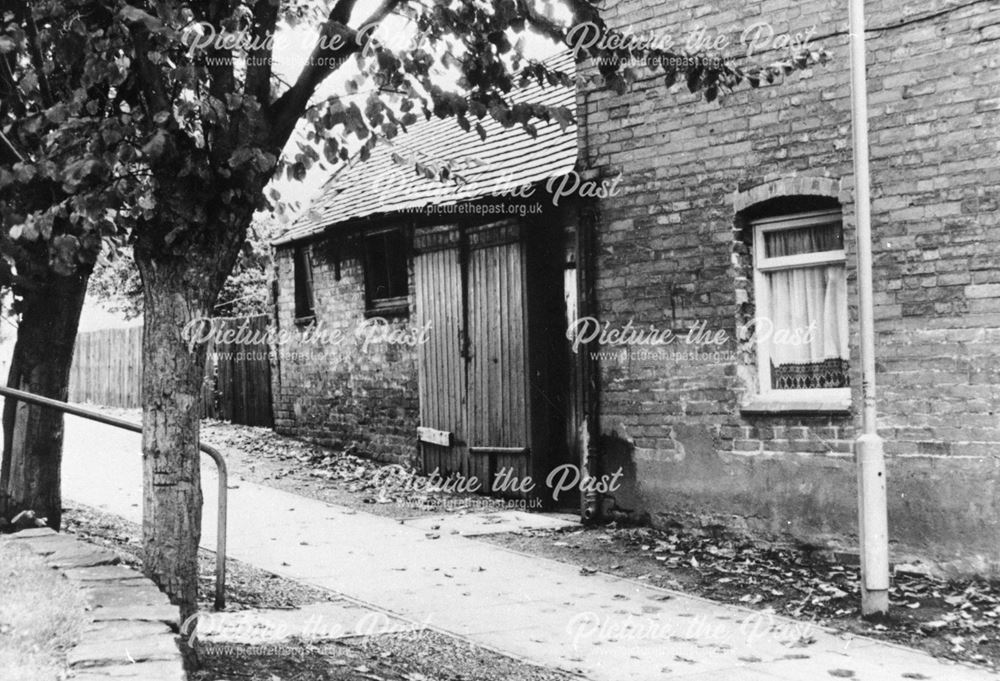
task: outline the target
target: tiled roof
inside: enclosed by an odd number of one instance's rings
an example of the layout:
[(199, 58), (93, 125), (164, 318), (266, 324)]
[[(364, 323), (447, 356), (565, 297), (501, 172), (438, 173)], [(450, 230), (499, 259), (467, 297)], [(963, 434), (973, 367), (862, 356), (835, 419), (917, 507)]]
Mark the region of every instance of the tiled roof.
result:
[[(367, 162), (353, 159), (335, 172), (304, 214), (272, 243), (279, 245), (312, 236), (333, 225), (360, 218), (415, 211), (429, 205), (447, 205), (476, 199), (565, 174), (574, 168), (577, 156), (576, 125), (569, 125), (563, 132), (557, 122), (537, 123), (538, 136), (532, 138), (518, 125), (506, 129), (487, 115), (480, 122), (487, 133), (484, 141), (475, 131), (464, 132), (453, 118), (421, 120), (391, 141), (379, 140)], [(572, 88), (541, 86), (533, 83), (511, 96), (518, 101), (563, 106), (575, 112), (575, 93)], [(416, 159), (434, 168), (447, 160), (466, 182), (460, 186), (456, 182), (432, 180), (416, 175), (412, 163), (400, 164), (393, 159), (394, 154), (407, 159)], [(573, 74), (573, 61), (568, 54), (547, 61), (550, 68)]]

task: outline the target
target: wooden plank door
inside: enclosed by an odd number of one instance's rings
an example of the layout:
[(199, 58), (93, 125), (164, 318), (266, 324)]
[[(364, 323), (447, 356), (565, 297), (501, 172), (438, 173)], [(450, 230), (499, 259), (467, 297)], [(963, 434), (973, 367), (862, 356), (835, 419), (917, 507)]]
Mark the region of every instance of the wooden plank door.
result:
[[(418, 325), (431, 324), (427, 342), (419, 348), (420, 448), (423, 472), (457, 473), (478, 479), (483, 493), (492, 493), (494, 476), (507, 469), (511, 478), (522, 480), (531, 474), (532, 421), (526, 275), (526, 250), (517, 222), (503, 222), (470, 229), (461, 243), (456, 233), (437, 232), (420, 236), (415, 242), (414, 277)], [(525, 496), (519, 493), (505, 493), (498, 496)]]
[(418, 325), (429, 325), (428, 341), (419, 347), (419, 402), (421, 426), (451, 433), (451, 446), (421, 442), (420, 449), (424, 472), (429, 473), (438, 469), (443, 476), (454, 472), (469, 475), (465, 442), (465, 415), (466, 395), (465, 364), (462, 354), (463, 288), (461, 267), (458, 248), (418, 253), (414, 258), (414, 279)]
[[(470, 451), (469, 460), (470, 471), (487, 486), (492, 487), (494, 476), (507, 468), (515, 479), (522, 480), (528, 475), (531, 440), (531, 413), (528, 375), (529, 359), (526, 317), (527, 299), (525, 283), (525, 246), (511, 227), (504, 226), (481, 233), (479, 241), (473, 236), (468, 258), (468, 316), (469, 356), (466, 431)], [(518, 494), (501, 493), (496, 496), (523, 496)]]

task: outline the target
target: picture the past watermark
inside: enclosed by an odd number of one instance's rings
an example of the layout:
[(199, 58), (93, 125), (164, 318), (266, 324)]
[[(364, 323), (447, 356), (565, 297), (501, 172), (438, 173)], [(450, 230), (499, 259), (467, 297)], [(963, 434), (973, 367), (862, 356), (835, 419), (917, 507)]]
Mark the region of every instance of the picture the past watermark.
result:
[(536, 480), (530, 476), (519, 476), (513, 468), (502, 466), (490, 480), (484, 480), (474, 475), (452, 474), (443, 476), (438, 468), (426, 475), (418, 475), (401, 465), (389, 465), (380, 468), (372, 480), (373, 486), (378, 490), (379, 497), (388, 499), (407, 494), (445, 493), (452, 494), (475, 494), (487, 492), (494, 494), (549, 494), (554, 501), (564, 494), (587, 493), (609, 494), (619, 490), (625, 474), (621, 467), (611, 473), (599, 476), (591, 476), (575, 464), (564, 464), (554, 468), (543, 480)]
[(744, 324), (736, 325), (732, 331), (720, 328), (712, 328), (707, 320), (699, 320), (681, 329), (649, 323), (638, 323), (632, 317), (623, 324), (616, 324), (593, 317), (582, 317), (569, 324), (566, 335), (575, 354), (586, 348), (596, 348), (601, 350), (637, 347), (655, 349), (681, 347), (690, 352), (717, 352), (737, 341), (747, 343), (767, 342), (777, 345), (804, 346), (814, 342), (818, 333), (818, 323), (814, 321), (806, 325), (787, 327), (779, 325), (768, 317), (758, 317)]
[(589, 611), (578, 613), (568, 621), (565, 630), (574, 649), (605, 643), (628, 641), (636, 642), (649, 641), (669, 643), (697, 641), (703, 645), (709, 642), (751, 650), (768, 642), (778, 641), (787, 645), (808, 640), (822, 630), (812, 621), (795, 621), (779, 617), (769, 610), (750, 613), (740, 619), (719, 619), (702, 615), (686, 618), (612, 614)]
[[(730, 329), (713, 329), (705, 319), (680, 329), (649, 323), (641, 323), (632, 318), (617, 324), (594, 317), (582, 317), (568, 324), (565, 335), (572, 353), (590, 351), (594, 359), (612, 361), (727, 362), (736, 360), (736, 343), (748, 344), (766, 342), (775, 345), (803, 346), (815, 342), (818, 330), (816, 322), (793, 328), (781, 327), (768, 318), (759, 317)], [(403, 322), (375, 316), (352, 325), (332, 326), (320, 320), (294, 328), (254, 327), (247, 321), (235, 326), (224, 320), (205, 317), (190, 321), (182, 331), (182, 337), (190, 347), (210, 343), (217, 358), (235, 361), (256, 361), (279, 358), (291, 361), (326, 361), (348, 350), (367, 353), (375, 349), (394, 346), (416, 348), (429, 342), (434, 329), (433, 321)]]
[[(649, 54), (658, 59), (657, 66), (664, 67), (662, 53), (670, 53), (674, 59), (721, 59), (724, 53), (726, 60), (751, 59), (767, 52), (808, 50), (819, 33), (817, 25), (783, 30), (764, 20), (714, 30), (702, 24), (694, 24), (669, 31), (649, 31), (609, 30), (592, 21), (572, 23), (566, 27), (565, 42), (571, 54), (576, 57), (596, 51), (622, 52), (636, 54)], [(178, 35), (187, 48), (187, 56), (192, 59), (236, 52), (244, 53), (247, 59), (261, 60), (261, 55), (292, 49), (301, 37), (291, 32), (273, 31), (262, 33), (254, 30), (250, 21), (235, 29), (220, 29), (210, 22), (196, 21), (192, 12), (187, 11), (188, 23), (180, 28)], [(434, 41), (428, 32), (415, 29), (390, 32), (380, 30), (381, 23), (367, 23), (352, 31), (329, 32), (316, 37), (317, 54), (336, 53), (346, 48), (357, 48), (364, 57), (373, 57), (380, 48), (403, 54), (433, 48)], [(325, 65), (321, 56), (312, 58), (314, 65)]]

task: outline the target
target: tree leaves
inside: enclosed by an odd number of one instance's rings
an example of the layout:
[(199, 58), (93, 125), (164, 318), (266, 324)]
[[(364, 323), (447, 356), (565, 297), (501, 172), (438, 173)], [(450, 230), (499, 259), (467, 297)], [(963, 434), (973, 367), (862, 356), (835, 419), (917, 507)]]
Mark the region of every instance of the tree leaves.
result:
[(124, 5), (119, 11), (120, 16), (126, 24), (130, 24), (134, 26), (140, 26), (151, 33), (167, 34), (171, 32), (169, 28), (160, 19), (133, 5)]
[[(523, 31), (530, 27), (551, 37), (564, 38), (570, 24), (529, 4), (501, 0), (488, 6), (474, 3), (405, 3), (400, 9), (413, 25), (418, 39), (409, 44), (372, 32), (364, 44), (338, 56), (343, 85), (328, 102), (312, 107), (301, 106), (307, 127), (305, 148), (288, 151), (287, 163), (280, 164), (269, 130), (278, 101), (288, 99), (277, 82), (272, 92), (244, 91), (251, 50), (237, 40), (232, 50), (233, 67), (221, 67), (205, 60), (211, 50), (190, 49), (181, 32), (239, 30), (250, 26), (251, 9), (242, 6), (210, 26), (196, 7), (178, 15), (159, 14), (155, 5), (126, 5), (98, 11), (84, 0), (39, 4), (33, 16), (54, 59), (40, 71), (26, 58), (16, 60), (18, 90), (12, 92), (8, 117), (0, 124), (30, 156), (24, 164), (0, 166), (0, 192), (32, 190), (40, 203), (20, 210), (38, 220), (50, 208), (42, 198), (53, 186), (59, 190), (54, 200), (74, 203), (59, 220), (75, 216), (70, 227), (84, 249), (92, 247), (86, 233), (108, 231), (103, 209), (115, 209), (117, 230), (142, 229), (158, 214), (191, 221), (184, 233), (199, 234), (210, 222), (212, 197), (227, 196), (229, 206), (269, 204), (261, 189), (278, 167), (294, 179), (304, 179), (313, 165), (342, 163), (355, 154), (361, 162), (369, 158), (377, 141), (393, 140), (419, 123), (419, 114), (454, 119), (457, 130), (485, 140), (491, 128), (487, 116), (503, 128), (518, 126), (533, 137), (548, 123), (568, 134), (576, 122), (568, 108), (521, 101), (511, 94), (519, 87), (574, 87), (574, 75), (523, 57)], [(745, 80), (753, 88), (824, 60), (822, 52), (802, 52), (771, 64), (737, 67), (696, 54), (678, 63), (666, 58), (680, 55), (647, 47), (592, 47), (579, 56), (598, 60), (600, 77), (582, 87), (609, 87), (620, 93), (662, 67), (666, 89), (680, 79), (711, 102)], [(17, 54), (26, 48), (24, 25), (12, 22), (0, 30), (0, 54)], [(601, 34), (613, 35), (592, 5), (570, 0), (576, 21), (591, 22)], [(280, 15), (292, 21), (321, 20), (316, 7), (304, 2), (293, 12), (285, 2)], [(424, 164), (418, 173), (460, 181), (459, 168)], [(42, 99), (40, 76), (48, 75), (56, 103), (47, 107)], [(441, 72), (453, 74), (466, 89), (442, 86)], [(254, 59), (269, 59), (269, 46), (253, 50)], [(36, 234), (20, 226), (20, 237)]]
[(80, 252), (80, 243), (77, 237), (65, 234), (54, 237), (50, 243), (49, 249), (50, 265), (55, 272), (63, 276), (68, 276), (74, 273), (77, 265)]
[(149, 161), (154, 163), (160, 159), (167, 151), (169, 138), (166, 132), (162, 130), (157, 130), (149, 140), (141, 148), (143, 155), (147, 157)]

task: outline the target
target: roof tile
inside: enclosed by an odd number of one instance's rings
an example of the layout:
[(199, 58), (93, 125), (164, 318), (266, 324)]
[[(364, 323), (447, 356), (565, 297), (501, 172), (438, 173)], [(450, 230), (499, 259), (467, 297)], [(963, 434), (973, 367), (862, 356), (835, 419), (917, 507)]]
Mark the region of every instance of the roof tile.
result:
[[(474, 131), (463, 132), (453, 118), (421, 120), (391, 141), (380, 140), (365, 163), (356, 158), (341, 166), (325, 184), (306, 212), (282, 235), (273, 241), (278, 245), (314, 236), (329, 227), (360, 218), (420, 210), (429, 205), (447, 205), (482, 198), (565, 174), (573, 169), (577, 159), (576, 126), (570, 125), (562, 132), (557, 122), (539, 123), (537, 137), (532, 138), (519, 125), (507, 129), (488, 116), (479, 121), (487, 132), (485, 141)], [(512, 95), (512, 99), (565, 107), (575, 112), (575, 92), (573, 88), (542, 86), (533, 83)], [(403, 165), (394, 160), (394, 154), (431, 165), (447, 162), (463, 177), (464, 184), (431, 180), (416, 174), (412, 164)], [(550, 67), (573, 75), (573, 61), (567, 53), (548, 61)]]

